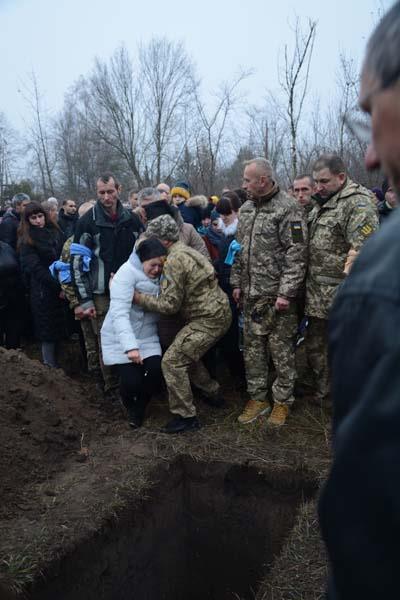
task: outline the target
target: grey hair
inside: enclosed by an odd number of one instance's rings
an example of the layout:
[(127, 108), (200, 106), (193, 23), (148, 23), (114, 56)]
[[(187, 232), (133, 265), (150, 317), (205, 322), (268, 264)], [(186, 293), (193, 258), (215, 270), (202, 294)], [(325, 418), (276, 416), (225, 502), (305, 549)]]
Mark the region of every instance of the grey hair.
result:
[(271, 163), (266, 158), (262, 157), (255, 157), (257, 158), (247, 160), (243, 163), (245, 167), (250, 165), (255, 164), (257, 169), (258, 173), (269, 176), (269, 177), (273, 177), (273, 169)]
[(400, 2), (397, 2), (384, 16), (374, 31), (368, 42), (363, 68), (363, 72), (367, 71), (375, 78), (379, 80), (379, 83), (382, 89), (388, 88), (396, 83), (400, 77)]
[(22, 204), (22, 202), (26, 201), (30, 202), (31, 200), (28, 194), (24, 193), (18, 193), (13, 196), (13, 197), (11, 201), (11, 204), (14, 208)]
[(58, 200), (54, 197), (49, 197), (46, 202), (49, 204), (47, 205), (52, 205), (58, 209)]
[(140, 207), (141, 205), (143, 200), (146, 199), (151, 199), (151, 202), (154, 202), (159, 201), (161, 196), (159, 190), (156, 189), (152, 187), (147, 187), (139, 191), (138, 196), (138, 203)]

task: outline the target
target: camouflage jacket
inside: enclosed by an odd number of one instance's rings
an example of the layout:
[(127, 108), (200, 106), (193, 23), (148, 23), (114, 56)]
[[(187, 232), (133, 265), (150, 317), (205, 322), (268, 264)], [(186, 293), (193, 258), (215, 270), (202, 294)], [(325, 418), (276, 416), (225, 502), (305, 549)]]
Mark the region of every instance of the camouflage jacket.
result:
[(304, 211), (292, 197), (285, 193), (275, 184), (271, 193), (258, 199), (248, 199), (240, 209), (238, 229), (236, 239), (243, 247), (232, 268), (230, 282), (233, 288), (241, 288), (245, 301), (259, 300), (267, 296), (293, 298), (297, 296), (305, 277), (307, 254), (307, 229)]
[(317, 205), (309, 215), (308, 221), (309, 227), (309, 263), (306, 284), (306, 315), (327, 319), (337, 288), (345, 277), (344, 268), (350, 249), (358, 252), (364, 242), (378, 227), (378, 218), (375, 205), (368, 190), (348, 179), (343, 188), (322, 206)]
[(217, 322), (223, 314), (230, 310), (228, 298), (218, 285), (214, 269), (208, 260), (198, 252), (178, 241), (170, 247), (163, 271), (160, 295), (156, 297), (141, 294), (138, 304), (147, 310), (167, 314), (174, 314), (179, 312), (186, 322), (198, 320), (204, 324), (208, 321)]

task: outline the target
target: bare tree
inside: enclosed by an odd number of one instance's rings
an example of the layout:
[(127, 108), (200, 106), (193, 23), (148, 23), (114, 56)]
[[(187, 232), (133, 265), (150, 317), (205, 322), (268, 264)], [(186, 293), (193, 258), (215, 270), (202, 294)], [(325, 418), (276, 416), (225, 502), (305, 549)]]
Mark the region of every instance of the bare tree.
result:
[(189, 108), (193, 105), (197, 85), (194, 74), (194, 67), (188, 56), (182, 43), (171, 42), (165, 38), (155, 38), (147, 44), (140, 47), (139, 56), (140, 67), (139, 78), (142, 95), (142, 103), (147, 123), (147, 130), (149, 134), (151, 143), (147, 166), (153, 180), (159, 182), (163, 177), (169, 178), (183, 154), (183, 149), (179, 141), (182, 122), (187, 116)]
[(309, 19), (304, 33), (301, 27), (299, 18), (297, 17), (295, 23), (294, 30), (295, 41), (293, 53), (290, 55), (289, 48), (285, 44), (284, 55), (284, 63), (282, 68), (279, 68), (279, 78), (280, 84), (287, 98), (287, 106), (286, 110), (290, 133), (291, 145), (290, 144), (292, 178), (297, 174), (298, 150), (297, 145), (299, 125), (302, 114), (305, 99), (308, 87), (310, 67), (316, 31), (316, 22)]
[(145, 121), (141, 104), (141, 95), (139, 82), (135, 74), (132, 62), (125, 47), (121, 47), (113, 55), (108, 63), (97, 59), (92, 74), (84, 87), (85, 91), (85, 103), (94, 133), (102, 141), (119, 154), (126, 163), (137, 184), (141, 186), (149, 182), (144, 180), (143, 167), (146, 145)]
[(0, 202), (4, 199), (8, 186), (12, 183), (14, 172), (13, 165), (15, 164), (18, 153), (17, 148), (18, 139), (16, 131), (12, 128), (7, 120), (5, 115), (1, 111), (0, 116)]
[(216, 99), (217, 101), (215, 109), (211, 113), (201, 99), (198, 92), (196, 96), (196, 104), (198, 119), (198, 125), (195, 140), (196, 154), (202, 187), (204, 192), (208, 194), (212, 194), (215, 188), (216, 174), (221, 154), (224, 144), (227, 140), (228, 130), (231, 125), (230, 118), (233, 112), (238, 106), (239, 101), (238, 88), (242, 81), (249, 76), (250, 72), (241, 72), (233, 81), (222, 85)]
[(29, 139), (28, 148), (33, 153), (34, 161), (40, 173), (42, 192), (46, 195), (55, 195), (55, 189), (53, 181), (53, 173), (56, 163), (56, 158), (52, 141), (51, 123), (47, 111), (43, 106), (42, 97), (40, 93), (36, 75), (33, 70), (29, 77), (29, 81), (22, 86), (24, 90), (20, 90), (26, 103), (30, 110), (31, 116), (31, 120), (28, 126), (29, 134)]

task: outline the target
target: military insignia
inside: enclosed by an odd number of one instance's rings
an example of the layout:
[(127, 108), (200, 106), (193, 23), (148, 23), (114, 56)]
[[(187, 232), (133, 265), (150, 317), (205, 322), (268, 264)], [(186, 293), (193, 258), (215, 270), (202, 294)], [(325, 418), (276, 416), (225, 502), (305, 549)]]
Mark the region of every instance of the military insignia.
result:
[(291, 222), (291, 231), (292, 239), (293, 243), (303, 243), (304, 241), (302, 226), (301, 222), (299, 221), (295, 221)]
[(371, 225), (367, 224), (365, 224), (361, 229), (361, 231), (365, 238), (372, 234), (374, 230), (373, 229)]
[(168, 286), (168, 280), (164, 275), (161, 279), (160, 284), (162, 290), (166, 290), (166, 289)]

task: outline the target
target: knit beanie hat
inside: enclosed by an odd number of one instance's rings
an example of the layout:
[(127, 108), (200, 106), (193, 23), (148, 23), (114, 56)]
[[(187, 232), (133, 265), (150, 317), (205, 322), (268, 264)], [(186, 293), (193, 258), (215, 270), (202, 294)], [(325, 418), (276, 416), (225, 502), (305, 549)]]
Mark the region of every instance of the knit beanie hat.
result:
[(175, 195), (179, 195), (183, 197), (187, 200), (191, 197), (192, 193), (192, 191), (191, 187), (189, 183), (184, 181), (178, 181), (171, 190), (171, 198)]
[(385, 197), (385, 192), (379, 188), (377, 187), (373, 187), (371, 190), (376, 196), (379, 201), (382, 202), (384, 201)]
[(179, 229), (177, 224), (173, 217), (169, 215), (162, 215), (149, 222), (145, 233), (147, 238), (153, 236), (157, 237), (162, 240), (165, 240), (175, 242), (179, 240)]
[(167, 255), (167, 250), (160, 241), (160, 240), (155, 237), (147, 239), (143, 240), (137, 248), (136, 253), (142, 263), (147, 260), (158, 257)]

